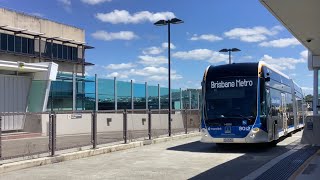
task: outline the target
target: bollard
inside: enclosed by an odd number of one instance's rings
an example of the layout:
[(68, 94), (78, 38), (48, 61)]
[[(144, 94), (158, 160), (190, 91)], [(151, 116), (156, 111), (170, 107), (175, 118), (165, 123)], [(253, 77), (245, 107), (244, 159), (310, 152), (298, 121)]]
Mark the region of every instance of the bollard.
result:
[(150, 141), (152, 137), (151, 126), (151, 111), (149, 108), (148, 113), (148, 133), (149, 139)]
[(127, 110), (125, 109), (123, 113), (123, 136), (124, 142), (126, 145), (127, 141)]
[(95, 149), (97, 145), (97, 113), (95, 110), (92, 114), (92, 127), (91, 136), (91, 140), (93, 147), (93, 149)]

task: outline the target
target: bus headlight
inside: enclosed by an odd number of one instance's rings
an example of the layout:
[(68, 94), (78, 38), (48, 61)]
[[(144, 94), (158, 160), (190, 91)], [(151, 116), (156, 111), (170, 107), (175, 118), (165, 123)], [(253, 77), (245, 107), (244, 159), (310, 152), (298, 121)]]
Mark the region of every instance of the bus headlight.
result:
[(260, 129), (256, 127), (252, 129), (252, 133), (254, 133), (254, 134), (259, 132), (260, 130)]
[(206, 129), (202, 129), (202, 133), (204, 136), (208, 136), (207, 133)]

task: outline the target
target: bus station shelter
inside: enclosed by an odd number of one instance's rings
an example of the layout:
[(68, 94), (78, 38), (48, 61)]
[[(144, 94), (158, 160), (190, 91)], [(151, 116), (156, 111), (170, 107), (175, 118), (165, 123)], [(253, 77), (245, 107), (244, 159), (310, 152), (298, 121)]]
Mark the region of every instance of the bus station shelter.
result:
[(281, 22), (284, 27), (299, 41), (308, 49), (308, 69), (313, 72), (313, 116), (307, 117), (305, 122), (306, 124), (303, 137), (301, 142), (305, 141), (310, 144), (320, 144), (320, 116), (318, 115), (319, 103), (319, 81), (320, 59), (320, 22), (319, 24), (320, 14), (319, 8), (320, 6), (320, 0), (259, 0), (271, 14)]

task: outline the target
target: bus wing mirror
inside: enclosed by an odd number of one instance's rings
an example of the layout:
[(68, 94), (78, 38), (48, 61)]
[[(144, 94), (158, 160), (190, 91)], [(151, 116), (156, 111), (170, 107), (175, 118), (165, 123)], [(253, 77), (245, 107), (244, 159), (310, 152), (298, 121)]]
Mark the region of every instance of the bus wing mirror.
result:
[(265, 80), (267, 82), (271, 81), (270, 80), (270, 77), (266, 77)]

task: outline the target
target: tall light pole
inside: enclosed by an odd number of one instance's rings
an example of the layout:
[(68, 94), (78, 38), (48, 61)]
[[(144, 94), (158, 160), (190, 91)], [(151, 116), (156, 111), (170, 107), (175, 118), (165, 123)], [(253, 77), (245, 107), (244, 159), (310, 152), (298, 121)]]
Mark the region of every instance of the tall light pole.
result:
[(168, 90), (168, 110), (169, 108), (168, 117), (168, 133), (170, 137), (171, 135), (171, 100), (171, 68), (170, 51), (170, 44), (171, 46), (170, 37), (170, 24), (178, 24), (183, 23), (183, 21), (177, 18), (173, 18), (169, 20), (160, 20), (154, 23), (154, 25), (159, 26), (163, 26), (167, 25), (168, 27)]
[(236, 52), (241, 51), (241, 50), (237, 48), (233, 48), (231, 49), (222, 49), (218, 52), (229, 52), (229, 64), (231, 64), (231, 52)]

